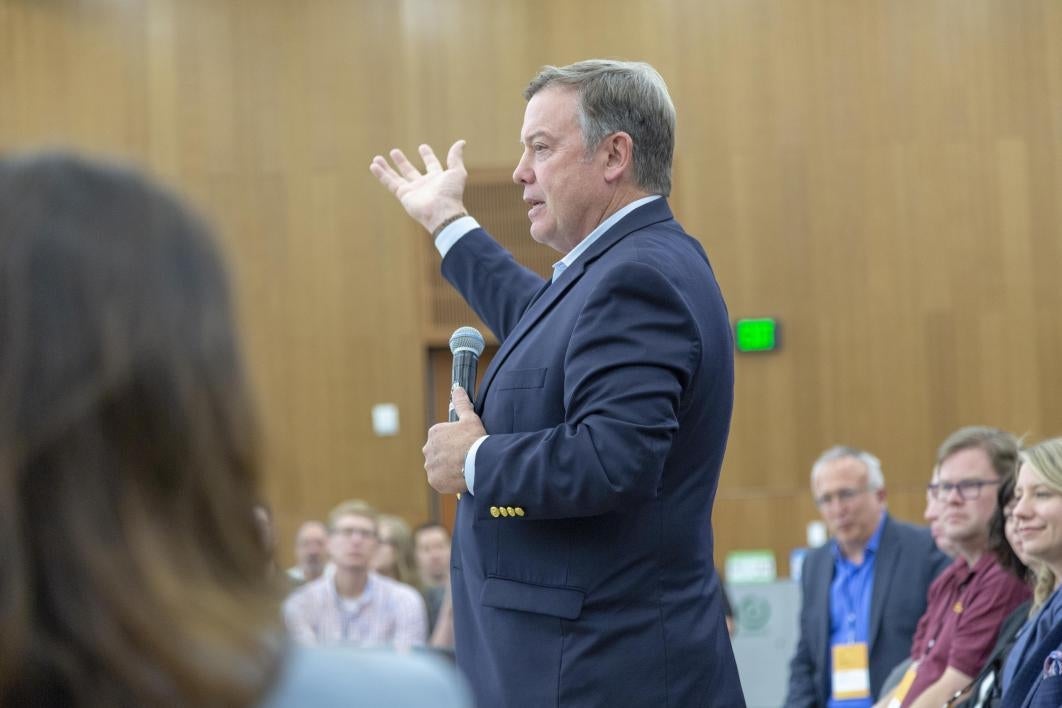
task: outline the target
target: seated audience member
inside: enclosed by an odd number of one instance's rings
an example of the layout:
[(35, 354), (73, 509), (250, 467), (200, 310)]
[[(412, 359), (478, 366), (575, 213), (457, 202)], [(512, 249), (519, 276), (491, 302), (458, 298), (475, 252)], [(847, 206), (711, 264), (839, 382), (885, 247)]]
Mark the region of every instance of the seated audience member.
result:
[(377, 573), (414, 587), (420, 587), (415, 569), (412, 534), (409, 526), (402, 518), (387, 514), (380, 514), (378, 518), (379, 534), (377, 548), (372, 560), (372, 569)]
[(1062, 707), (1062, 595), (1058, 590), (1062, 577), (1062, 438), (1055, 438), (1036, 445), (1023, 452), (1015, 492), (1016, 504), (1013, 511), (1024, 553), (1039, 563), (1037, 582), (1037, 596), (1046, 598), (1038, 612), (1023, 629), (1006, 660), (1002, 674), (1003, 692), (1003, 705)]
[[(938, 549), (949, 558), (954, 558), (954, 549), (951, 544), (942, 534), (942, 525), (940, 521), (940, 513), (942, 506), (931, 492), (937, 481), (935, 468), (929, 485), (926, 491), (926, 507), (924, 511), (924, 518), (929, 527), (931, 536)], [(876, 698), (892, 693), (913, 663), (912, 658), (908, 655), (892, 669), (882, 684), (880, 691)]]
[(322, 577), (295, 590), (284, 603), (284, 617), (293, 638), (300, 643), (311, 645), (394, 646), (401, 648), (424, 645), (427, 638), (427, 622), (425, 606), (420, 593), (412, 587), (369, 570), (378, 545), (377, 512), (361, 500), (351, 500), (336, 507), (329, 516), (329, 550), (331, 562)]
[(444, 599), (450, 584), (450, 554), (451, 538), (448, 529), (438, 522), (427, 522), (417, 527), (412, 534), (418, 579), (427, 604), (430, 632), (434, 631)]
[(286, 641), (279, 614), (279, 589), (262, 573), (268, 559), (254, 516), (259, 470), (254, 419), (234, 326), (227, 277), (208, 229), (169, 195), (132, 171), (59, 154), (0, 158), (0, 476), (0, 706), (341, 706), (354, 702), (393, 706), (467, 706), (467, 694), (443, 668), (418, 658), (299, 649)]
[(453, 620), (453, 610), (451, 588), (447, 586), (434, 628), (431, 633), (429, 643), (432, 648), (441, 650), (445, 653), (452, 654), (455, 646)]
[(328, 532), (326, 526), (319, 521), (309, 520), (300, 525), (295, 538), (295, 549), (296, 565), (287, 570), (287, 576), (295, 586), (320, 578), (327, 562), (327, 550)]
[(937, 479), (929, 489), (941, 506), (942, 535), (955, 547), (956, 559), (930, 587), (926, 612), (920, 619), (911, 650), (912, 665), (896, 689), (883, 697), (877, 705), (923, 708), (938, 708), (971, 682), (987, 661), (1004, 619), (1031, 595), (1028, 585), (1002, 567), (990, 549), (989, 526), (997, 506), (996, 487), (1012, 474), (1017, 460), (1017, 441), (1011, 434), (989, 427), (966, 427), (955, 432), (942, 443), (937, 456)]
[(940, 516), (945, 504), (938, 501), (933, 491), (938, 480), (936, 468), (926, 489), (926, 505), (924, 516), (930, 530), (931, 537), (939, 550), (950, 559), (954, 559), (956, 552), (952, 543), (943, 533), (943, 526)]
[(885, 482), (878, 458), (862, 450), (838, 446), (825, 451), (812, 466), (810, 484), (814, 499), (832, 537), (831, 542), (806, 554), (801, 575), (802, 598), (799, 641), (791, 664), (786, 706), (793, 708), (869, 708), (889, 671), (909, 653), (918, 618), (925, 609), (927, 589), (949, 560), (937, 549), (927, 529), (897, 521), (887, 514)]
[[(997, 705), (1002, 695), (1000, 676), (1005, 659), (1016, 639), (1019, 631), (1045, 598), (1035, 598), (1024, 602), (1006, 618), (1001, 626), (997, 640), (986, 664), (973, 683), (962, 692), (954, 697), (949, 705), (959, 708), (984, 708)], [(1011, 475), (1000, 485), (997, 497), (997, 510), (992, 521), (990, 535), (990, 548), (996, 555), (1003, 567), (1011, 571), (1020, 579), (1028, 583), (1033, 580), (1032, 568), (1036, 563), (1024, 554), (1021, 538), (1017, 533), (1017, 523), (1012, 511), (1017, 502), (1014, 498), (1016, 475)]]

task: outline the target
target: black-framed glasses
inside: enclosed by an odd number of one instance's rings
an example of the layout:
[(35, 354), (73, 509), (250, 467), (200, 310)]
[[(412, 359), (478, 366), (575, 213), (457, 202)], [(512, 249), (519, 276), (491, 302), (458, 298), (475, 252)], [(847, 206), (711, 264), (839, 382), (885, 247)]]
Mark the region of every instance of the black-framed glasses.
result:
[(831, 492), (826, 493), (814, 498), (815, 504), (820, 507), (827, 506), (835, 500), (841, 503), (847, 503), (869, 490), (869, 486), (865, 486), (861, 488), (844, 488)]
[(985, 480), (969, 479), (956, 482), (944, 482), (932, 483), (927, 486), (928, 494), (938, 501), (943, 501), (947, 499), (953, 490), (957, 490), (962, 501), (969, 501), (978, 499), (984, 486), (1001, 484), (1002, 480)]

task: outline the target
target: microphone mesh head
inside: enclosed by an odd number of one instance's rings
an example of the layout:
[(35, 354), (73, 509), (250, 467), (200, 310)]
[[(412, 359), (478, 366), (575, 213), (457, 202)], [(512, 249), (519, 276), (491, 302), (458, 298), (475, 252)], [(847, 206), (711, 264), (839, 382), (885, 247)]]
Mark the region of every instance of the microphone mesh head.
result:
[(455, 354), (460, 350), (471, 351), (478, 357), (484, 349), (485, 345), (485, 341), (481, 333), (473, 327), (467, 326), (459, 328), (453, 332), (449, 341), (449, 345), (451, 352)]

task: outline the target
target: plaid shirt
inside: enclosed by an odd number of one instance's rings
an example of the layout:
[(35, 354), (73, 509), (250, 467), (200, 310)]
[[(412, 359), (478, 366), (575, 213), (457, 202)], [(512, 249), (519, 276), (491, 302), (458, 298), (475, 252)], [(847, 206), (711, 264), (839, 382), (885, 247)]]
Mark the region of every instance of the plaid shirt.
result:
[(343, 645), (361, 647), (393, 646), (400, 648), (423, 645), (427, 637), (427, 620), (425, 604), (419, 592), (410, 586), (369, 571), (364, 592), (358, 598), (346, 599), (339, 596), (334, 582), (335, 568), (330, 566), (321, 578), (306, 584), (292, 593), (284, 603), (283, 611), (286, 624), (293, 639), (303, 645)]

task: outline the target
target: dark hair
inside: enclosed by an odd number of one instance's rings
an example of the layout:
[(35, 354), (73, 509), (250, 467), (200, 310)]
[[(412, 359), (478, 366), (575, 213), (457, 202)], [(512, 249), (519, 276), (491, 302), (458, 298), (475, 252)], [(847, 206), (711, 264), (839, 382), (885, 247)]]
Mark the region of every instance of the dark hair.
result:
[(1002, 479), (997, 491), (997, 505), (989, 525), (989, 549), (996, 557), (1000, 565), (1022, 580), (1028, 582), (1031, 576), (1030, 570), (1016, 554), (1005, 535), (1005, 507), (1013, 500), (1016, 481), (1016, 474), (1012, 472)]
[(449, 536), (451, 531), (443, 524), (437, 521), (429, 521), (420, 524), (413, 529), (412, 534), (413, 541), (415, 543), (418, 536), (421, 532), (434, 529), (441, 529)]
[(255, 428), (235, 333), (226, 274), (208, 229), (175, 199), (132, 171), (60, 154), (40, 154), (0, 160), (0, 705), (253, 705), (267, 692), (283, 647), (277, 595), (262, 574), (267, 557), (258, 537), (253, 511), (258, 472)]

